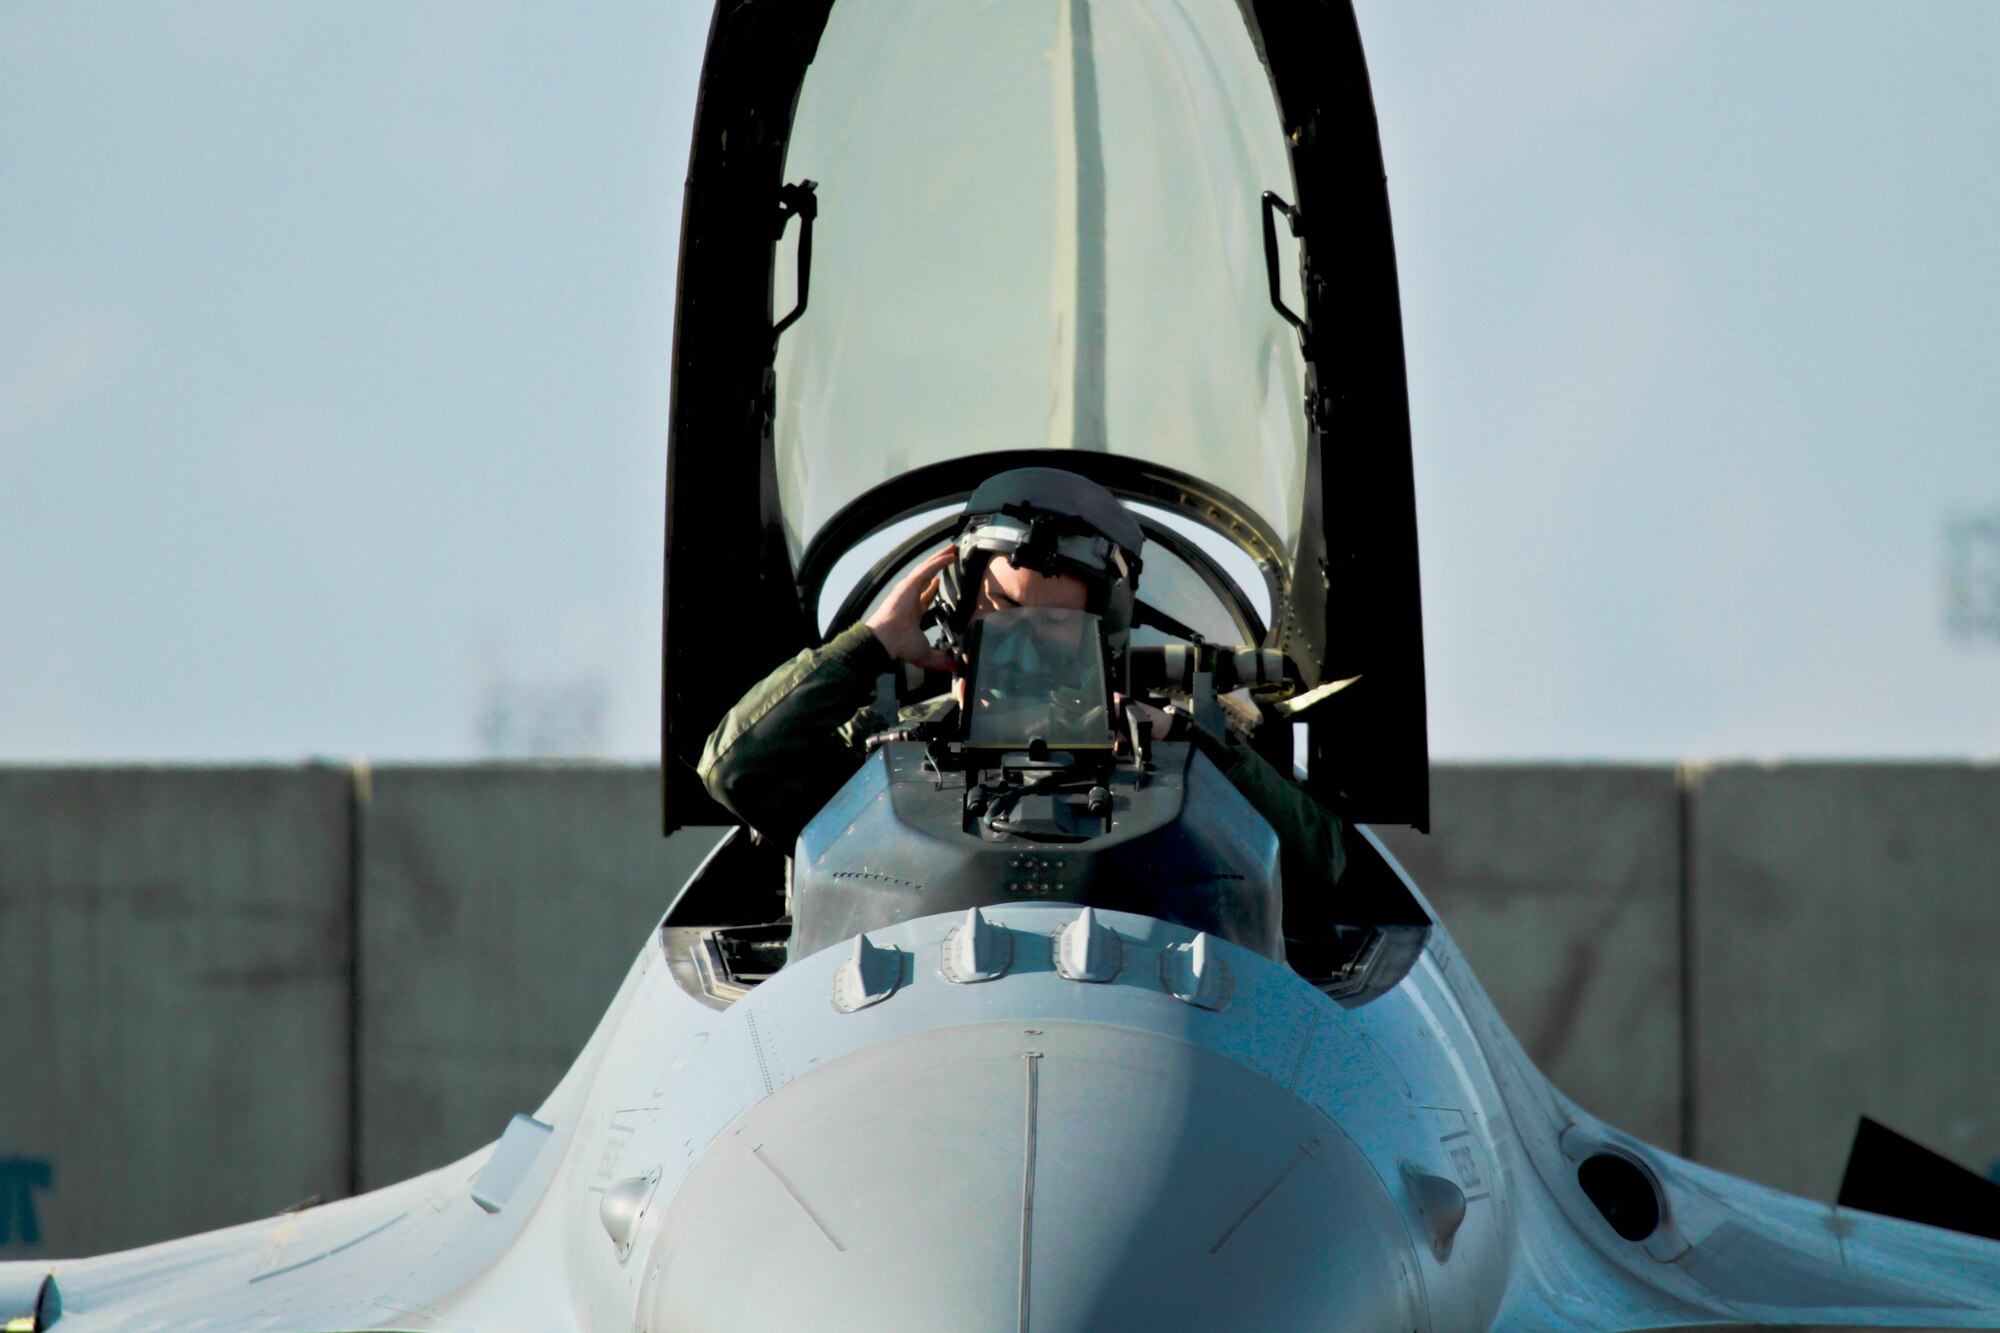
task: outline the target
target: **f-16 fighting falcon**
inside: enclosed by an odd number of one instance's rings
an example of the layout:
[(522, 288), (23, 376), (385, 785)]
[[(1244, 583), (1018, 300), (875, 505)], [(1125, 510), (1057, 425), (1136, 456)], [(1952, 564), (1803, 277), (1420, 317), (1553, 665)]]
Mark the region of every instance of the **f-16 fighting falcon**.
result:
[(1402, 337), (1383, 163), (1357, 25), (1346, 0), (721, 0), (710, 31), (686, 190), (668, 476), (664, 657), (665, 825), (737, 825), (672, 900), (568, 1076), (473, 1156), (379, 1192), (126, 1254), (0, 1266), (0, 1322), (10, 1333), (435, 1331), (963, 1330), (1608, 1331), (1727, 1325), (2000, 1328), (2000, 1191), (1885, 1135), (1859, 1141), (1841, 1206), (1789, 1197), (1678, 1158), (1597, 1120), (1545, 1081), (1501, 1022), (1448, 931), (1368, 827), (1430, 820), (1417, 547)]

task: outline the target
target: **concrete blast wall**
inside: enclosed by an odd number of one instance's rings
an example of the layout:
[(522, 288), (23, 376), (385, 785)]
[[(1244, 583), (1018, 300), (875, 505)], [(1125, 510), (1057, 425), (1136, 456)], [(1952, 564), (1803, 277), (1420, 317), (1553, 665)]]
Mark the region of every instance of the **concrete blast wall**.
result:
[(515, 1112), (533, 1110), (567, 1070), (612, 998), (649, 930), (714, 841), (713, 833), (687, 831), (669, 840), (659, 837), (660, 785), (651, 768), (387, 768), (374, 773), (361, 812), (360, 938), (358, 1187), (376, 1189), (461, 1156), (494, 1139)]
[[(651, 925), (712, 841), (712, 830), (657, 837), (657, 772), (605, 765), (306, 768), (16, 768), (0, 773), (0, 1259), (102, 1251), (254, 1218), (300, 1200), (380, 1186), (473, 1150), (543, 1098), (586, 1038)], [(2000, 1164), (2000, 769), (1965, 765), (1726, 766), (1685, 773), (1663, 766), (1477, 766), (1436, 770), (1434, 835), (1383, 831), (1450, 927), (1530, 1054), (1579, 1102), (1645, 1138), (1787, 1190), (1830, 1199), (1857, 1115), (1863, 1111), (1985, 1173)]]
[(351, 1134), (349, 782), (342, 769), (0, 769), (0, 1246), (0, 1258), (121, 1247), (265, 1215), (307, 1196), (347, 1190)]

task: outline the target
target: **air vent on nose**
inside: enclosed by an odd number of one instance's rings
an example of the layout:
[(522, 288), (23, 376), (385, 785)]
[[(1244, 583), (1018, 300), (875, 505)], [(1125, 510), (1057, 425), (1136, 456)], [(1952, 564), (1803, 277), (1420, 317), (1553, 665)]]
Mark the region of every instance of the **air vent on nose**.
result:
[(853, 1012), (889, 998), (902, 982), (902, 951), (892, 947), (877, 946), (864, 934), (855, 938), (851, 955), (835, 972), (832, 1003), (843, 1012)]
[(951, 930), (944, 941), (941, 971), (946, 980), (956, 983), (972, 983), (992, 980), (1004, 975), (1013, 961), (1013, 941), (1011, 932), (990, 922), (976, 906), (968, 910), (961, 924)]
[(1227, 966), (1218, 955), (1214, 940), (1203, 931), (1188, 945), (1164, 948), (1161, 958), (1162, 983), (1169, 993), (1188, 1004), (1214, 1011), (1223, 1009), (1231, 998), (1233, 983)]
[(1108, 982), (1117, 975), (1122, 965), (1122, 946), (1118, 933), (1098, 921), (1093, 908), (1085, 907), (1077, 918), (1061, 929), (1056, 936), (1055, 962), (1058, 973), (1069, 980), (1095, 983)]

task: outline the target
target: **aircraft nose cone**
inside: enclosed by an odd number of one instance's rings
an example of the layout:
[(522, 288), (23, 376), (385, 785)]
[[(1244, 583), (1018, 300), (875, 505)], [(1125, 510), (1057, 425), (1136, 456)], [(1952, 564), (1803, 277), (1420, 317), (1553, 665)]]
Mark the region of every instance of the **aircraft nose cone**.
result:
[(1168, 1037), (1094, 1024), (1050, 1024), (1038, 1033), (1007, 1025), (927, 1031), (871, 1047), (788, 1084), (749, 1112), (698, 1161), (661, 1222), (639, 1318), (641, 1330), (990, 1330), (1079, 1333), (1129, 1329), (1344, 1330), (1404, 1333), (1421, 1325), (1413, 1253), (1399, 1212), (1374, 1172), (1333, 1124), (1287, 1091), (1219, 1055)]

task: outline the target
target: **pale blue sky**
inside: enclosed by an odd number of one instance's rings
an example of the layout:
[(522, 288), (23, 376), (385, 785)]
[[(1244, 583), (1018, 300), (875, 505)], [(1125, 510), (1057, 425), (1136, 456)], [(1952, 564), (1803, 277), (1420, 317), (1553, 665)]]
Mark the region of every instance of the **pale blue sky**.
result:
[[(0, 23), (0, 758), (468, 757), (483, 752), (479, 713), (492, 687), (602, 683), (605, 754), (646, 758), (656, 746), (659, 536), (678, 196), (707, 7), (679, 2), (575, 7), (232, 3), (145, 7), (15, 0)], [(1434, 751), (1443, 758), (1995, 754), (2000, 748), (2000, 652), (1953, 644), (1942, 632), (1939, 525), (1949, 512), (2000, 501), (2000, 4), (1508, 4), (1365, 0), (1361, 5), (1396, 212), (1416, 439)]]

